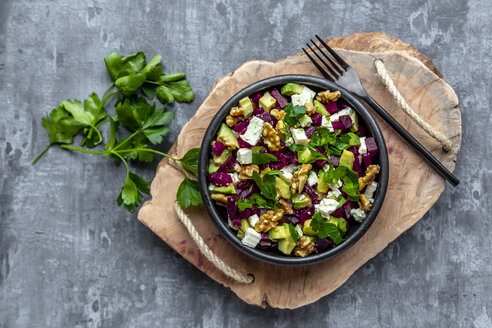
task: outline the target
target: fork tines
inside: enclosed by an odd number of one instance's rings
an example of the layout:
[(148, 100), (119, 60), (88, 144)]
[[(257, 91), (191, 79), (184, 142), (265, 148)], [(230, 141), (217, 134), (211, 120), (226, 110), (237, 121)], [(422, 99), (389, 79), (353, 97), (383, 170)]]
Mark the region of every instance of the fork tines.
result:
[[(322, 45), (328, 52), (324, 51), (311, 39), (312, 44), (319, 50), (317, 52), (308, 44), (306, 44), (311, 51), (324, 65), (326, 69), (319, 65), (315, 59), (303, 48), (302, 49), (320, 72), (322, 73), (324, 77), (334, 82), (336, 80), (346, 71), (349, 66), (342, 58), (317, 35), (315, 35)], [(325, 59), (324, 59), (317, 53), (321, 53)]]

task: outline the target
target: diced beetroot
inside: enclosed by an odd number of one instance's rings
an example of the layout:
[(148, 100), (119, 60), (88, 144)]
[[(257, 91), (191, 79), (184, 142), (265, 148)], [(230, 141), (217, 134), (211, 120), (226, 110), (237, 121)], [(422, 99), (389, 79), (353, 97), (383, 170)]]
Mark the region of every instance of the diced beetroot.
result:
[(232, 225), (236, 227), (240, 227), (241, 225), (241, 217), (237, 217), (233, 220), (232, 221)]
[(357, 136), (362, 137), (367, 135), (367, 130), (364, 126), (359, 123), (357, 133), (356, 131)]
[(317, 200), (318, 196), (314, 189), (308, 185), (306, 184), (304, 187), (304, 189), (311, 200), (313, 201)]
[(236, 132), (240, 134), (244, 134), (246, 131), (250, 121), (250, 119), (246, 119), (248, 120), (242, 121), (240, 122), (235, 125), (233, 129)]
[(328, 112), (330, 114), (332, 114), (338, 111), (338, 107), (336, 102), (330, 102), (326, 104), (324, 104), (325, 108)]
[(269, 233), (268, 232), (264, 232), (261, 234), (261, 238), (259, 244), (260, 245), (263, 247), (270, 247), (272, 245), (272, 241), (269, 237)]
[(335, 130), (342, 130), (342, 131), (349, 128), (353, 125), (353, 122), (349, 115), (344, 115), (339, 117), (339, 121), (337, 122), (332, 122), (332, 125)]
[(263, 120), (263, 121), (268, 123), (274, 127), (276, 126), (277, 119), (276, 119), (268, 112), (263, 112), (263, 113), (256, 115), (255, 116)]
[(229, 220), (234, 221), (237, 215), (237, 209), (238, 211), (236, 199), (234, 196), (228, 196), (227, 199), (227, 213)]
[(255, 203), (252, 207), (252, 213), (258, 215), (259, 217), (260, 213), (260, 210), (256, 204)]
[(329, 157), (329, 162), (335, 166), (333, 167), (337, 167), (339, 166), (340, 158), (339, 156), (331, 155)]
[(372, 157), (376, 156), (378, 153), (378, 148), (376, 144), (375, 139), (372, 137), (368, 137), (370, 138), (366, 138), (365, 141), (367, 149), (368, 154)]
[(300, 220), (297, 216), (291, 215), (284, 215), (280, 221), (279, 219), (278, 225), (282, 225), (284, 223), (292, 223), (294, 226), (300, 222)]
[(281, 152), (270, 152), (277, 158), (277, 162), (270, 163), (268, 164), (271, 170), (279, 170), (283, 168), (288, 165), (289, 165), (289, 157), (283, 153)]
[(364, 175), (361, 167), (358, 155), (356, 155), (354, 161), (353, 166), (353, 170), (359, 174), (359, 176), (363, 176)]
[(254, 104), (258, 105), (259, 100), (263, 95), (262, 93), (258, 92), (254, 93), (250, 98), (250, 99)]
[(246, 219), (248, 218), (252, 215), (252, 211), (249, 209), (245, 209), (244, 211), (240, 212), (240, 216), (242, 219)]
[(254, 147), (245, 141), (240, 137), (237, 138), (238, 142), (240, 148), (251, 148)]
[(301, 210), (300, 220), (300, 224), (303, 225), (304, 225), (305, 221), (312, 219), (313, 216), (315, 211), (315, 207), (314, 206), (310, 206)]
[(359, 155), (358, 148), (356, 146), (352, 146), (347, 149), (347, 150), (353, 153), (355, 157), (356, 156)]
[(280, 93), (277, 89), (276, 87), (274, 90), (270, 92), (271, 96), (277, 101), (278, 106), (282, 109), (288, 104), (288, 102), (286, 98), (282, 95)]
[(219, 141), (215, 141), (212, 146), (212, 151), (216, 156), (220, 156), (226, 148), (226, 146), (222, 143)]
[(363, 155), (362, 154), (362, 159), (364, 163), (364, 166), (367, 167), (370, 165), (372, 165), (371, 156), (367, 153)]
[(340, 207), (330, 214), (330, 216), (332, 216), (336, 218), (341, 218), (344, 214), (344, 208), (342, 207)]
[(318, 113), (315, 113), (311, 115), (311, 118), (314, 126), (321, 126), (322, 118), (323, 117), (322, 115)]
[(235, 184), (235, 186), (236, 194), (237, 194), (239, 198), (243, 199), (249, 194), (250, 180), (248, 181), (249, 180), (241, 182)]
[(310, 127), (309, 125), (309, 127), (305, 129), (305, 133), (308, 138), (311, 138), (314, 133), (316, 132), (315, 127), (311, 125)]
[(253, 115), (257, 115), (261, 114), (265, 112), (263, 108), (255, 108), (253, 111)]
[(227, 186), (233, 182), (232, 179), (232, 178), (229, 174), (222, 172), (214, 172), (216, 173), (209, 174), (209, 180), (214, 184), (218, 186)]
[(328, 238), (324, 238), (326, 239), (318, 239), (315, 244), (315, 252), (317, 253), (321, 253), (327, 250), (328, 248), (336, 246), (336, 244), (330, 239)]
[(289, 160), (290, 164), (297, 165), (298, 163), (297, 153), (287, 149), (286, 154), (289, 158)]
[[(219, 168), (216, 173), (219, 172), (227, 173), (233, 169), (235, 164), (236, 164), (236, 160), (234, 156), (229, 156), (225, 161)], [(231, 179), (232, 181), (232, 178)]]
[(340, 99), (338, 100), (336, 101), (338, 102), (336, 102), (339, 109), (344, 109), (348, 107), (348, 104), (344, 101)]

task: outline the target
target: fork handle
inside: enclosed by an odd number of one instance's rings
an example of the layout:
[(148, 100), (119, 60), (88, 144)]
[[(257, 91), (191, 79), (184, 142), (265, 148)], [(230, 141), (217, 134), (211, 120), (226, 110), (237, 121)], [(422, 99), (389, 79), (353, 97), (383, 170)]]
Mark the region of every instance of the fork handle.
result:
[(455, 176), (423, 146), (406, 130), (385, 110), (371, 97), (367, 94), (360, 97), (367, 103), (404, 139), (418, 151), (435, 170), (447, 180), (455, 187), (460, 183), (459, 179)]

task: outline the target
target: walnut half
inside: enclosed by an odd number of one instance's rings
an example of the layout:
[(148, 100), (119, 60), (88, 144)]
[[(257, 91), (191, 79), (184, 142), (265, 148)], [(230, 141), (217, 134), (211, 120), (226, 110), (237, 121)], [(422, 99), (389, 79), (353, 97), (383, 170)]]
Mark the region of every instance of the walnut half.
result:
[(320, 92), (319, 92), (316, 97), (317, 100), (323, 103), (335, 102), (336, 101), (341, 97), (341, 95), (340, 91), (337, 91), (331, 92), (328, 90)]
[(285, 213), (289, 214), (289, 215), (294, 213), (294, 212), (291, 205), (287, 201), (283, 199), (279, 199), (279, 203), (281, 208), (285, 211)]
[(255, 225), (255, 230), (258, 232), (266, 232), (268, 231), (275, 226), (276, 226), (277, 222), (282, 218), (284, 214), (284, 210), (280, 209), (276, 210), (270, 210), (261, 216), (260, 216), (259, 220)]
[(258, 165), (250, 164), (248, 165), (241, 165), (239, 170), (239, 174), (238, 176), (241, 181), (244, 181), (252, 178), (253, 171), (260, 172), (260, 170)]
[(211, 193), (211, 198), (216, 201), (217, 204), (223, 206), (227, 206), (227, 196), (224, 194), (217, 193), (213, 193), (212, 195)]
[(262, 133), (264, 142), (265, 142), (270, 150), (275, 151), (279, 151), (281, 148), (280, 138), (273, 127), (269, 123), (265, 122), (263, 126), (263, 130)]
[(308, 255), (314, 250), (315, 246), (315, 245), (311, 240), (310, 238), (306, 236), (301, 236), (303, 237), (300, 237), (296, 246), (294, 250), (294, 254), (299, 257), (304, 257)]
[(362, 210), (366, 212), (370, 210), (372, 206), (372, 205), (370, 202), (364, 194), (360, 194), (359, 197), (359, 206)]
[(301, 193), (306, 183), (309, 171), (313, 168), (311, 164), (302, 164), (300, 168), (295, 172), (292, 178), (291, 191), (293, 193)]
[(358, 181), (359, 183), (359, 190), (363, 189), (374, 180), (375, 176), (379, 173), (380, 169), (380, 166), (376, 164), (377, 165), (369, 165), (366, 170), (365, 176), (364, 177), (360, 177)]

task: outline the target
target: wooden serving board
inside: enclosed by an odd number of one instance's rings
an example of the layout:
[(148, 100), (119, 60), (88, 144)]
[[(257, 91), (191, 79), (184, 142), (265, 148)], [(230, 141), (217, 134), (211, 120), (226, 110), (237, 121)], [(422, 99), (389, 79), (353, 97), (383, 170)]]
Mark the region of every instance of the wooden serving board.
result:
[[(159, 165), (151, 187), (152, 199), (146, 202), (139, 211), (138, 219), (189, 261), (216, 281), (228, 287), (242, 299), (248, 303), (264, 307), (295, 308), (311, 303), (330, 293), (340, 286), (362, 265), (377, 254), (402, 233), (416, 223), (435, 203), (444, 189), (445, 181), (383, 121), (376, 115), (388, 147), (390, 166), (389, 186), (384, 204), (374, 223), (362, 239), (342, 255), (318, 265), (294, 268), (271, 265), (252, 259), (238, 251), (219, 234), (202, 207), (187, 210), (195, 226), (211, 249), (229, 265), (241, 272), (254, 274), (256, 281), (251, 285), (236, 283), (221, 273), (201, 254), (176, 216), (172, 206), (178, 186), (182, 180), (182, 174), (164, 158)], [(393, 37), (378, 33), (363, 33), (329, 40), (329, 45), (337, 50), (360, 75), (365, 89), (448, 168), (453, 171), (461, 142), (461, 119), (457, 96), (430, 60), (411, 46)], [(260, 61), (246, 62), (234, 72), (229, 74), (217, 81), (209, 95), (193, 117), (183, 128), (171, 152), (180, 157), (191, 148), (200, 146), (204, 132), (212, 118), (221, 106), (235, 93), (253, 82), (276, 75), (293, 73), (321, 76), (305, 55), (301, 53), (276, 62)], [(376, 58), (383, 60), (397, 87), (413, 109), (434, 127), (452, 140), (453, 148), (449, 153), (442, 152), (440, 145), (413, 123), (399, 108), (377, 76), (373, 63)]]

